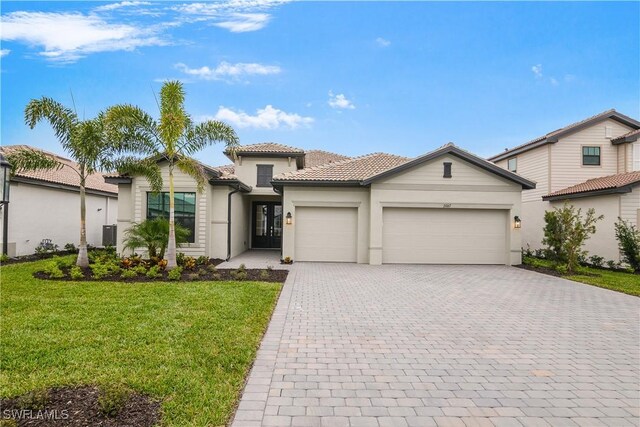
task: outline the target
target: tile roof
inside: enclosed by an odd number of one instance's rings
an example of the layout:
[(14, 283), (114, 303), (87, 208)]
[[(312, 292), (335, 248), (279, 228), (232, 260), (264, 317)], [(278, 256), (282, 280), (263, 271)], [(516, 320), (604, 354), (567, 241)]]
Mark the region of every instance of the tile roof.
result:
[(588, 193), (596, 191), (611, 190), (620, 188), (637, 183), (640, 183), (640, 171), (633, 171), (635, 172), (630, 172), (613, 175), (591, 179), (586, 181), (551, 193), (543, 197), (543, 199), (552, 198), (557, 198), (561, 196), (572, 196), (578, 194)]
[[(640, 137), (640, 129), (636, 129), (631, 131), (627, 133), (611, 139), (612, 142), (623, 142), (627, 139), (636, 140), (639, 135)], [(636, 137), (634, 138), (631, 137)]]
[[(79, 168), (77, 163), (69, 159), (50, 152), (26, 145), (13, 145), (9, 146), (0, 147), (0, 151), (5, 154), (17, 149), (27, 149), (41, 152), (53, 157), (64, 165), (60, 170), (48, 170), (22, 171), (15, 173), (16, 177), (26, 178), (46, 182), (71, 186), (79, 188), (80, 183), (80, 179), (78, 175), (74, 170)], [(84, 185), (88, 189), (118, 194), (118, 189), (117, 185), (109, 184), (104, 181), (104, 175), (101, 173), (95, 173), (88, 176)]]
[(330, 152), (322, 150), (309, 150), (305, 152), (305, 166), (306, 168), (319, 166), (325, 164), (329, 163), (333, 163), (349, 159), (349, 157), (335, 153)]
[(234, 151), (238, 154), (247, 153), (289, 153), (304, 154), (304, 151), (301, 149), (277, 143), (269, 142), (265, 143), (260, 143), (248, 145), (240, 146)]
[(640, 127), (640, 124), (634, 119), (628, 117), (618, 112), (614, 109), (610, 109), (587, 118), (555, 130), (544, 135), (531, 140), (525, 143), (506, 150), (489, 158), (490, 161), (495, 161), (499, 159), (505, 158), (512, 153), (524, 151), (528, 148), (533, 148), (538, 145), (548, 142), (559, 135), (573, 130), (589, 122), (611, 117), (616, 117), (627, 120)]
[(283, 173), (274, 177), (272, 181), (321, 181), (334, 182), (357, 181), (363, 180), (400, 165), (409, 161), (409, 158), (383, 153), (374, 153), (366, 155), (326, 164), (307, 168), (292, 172)]

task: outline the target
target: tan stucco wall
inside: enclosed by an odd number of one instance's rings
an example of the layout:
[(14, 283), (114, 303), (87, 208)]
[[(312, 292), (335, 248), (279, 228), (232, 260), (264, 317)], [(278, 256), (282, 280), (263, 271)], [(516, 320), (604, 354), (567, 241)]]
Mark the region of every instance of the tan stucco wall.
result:
[(273, 165), (273, 176), (283, 173), (297, 170), (295, 158), (275, 158), (243, 157), (235, 162), (235, 173), (239, 180), (252, 188), (251, 195), (274, 195), (276, 194), (272, 187), (257, 187), (257, 165)]
[[(509, 240), (506, 245), (505, 264), (521, 264), (521, 241), (520, 230), (513, 228), (513, 217), (521, 214), (521, 186), (468, 163), (454, 156), (444, 156), (413, 168), (405, 172), (375, 183), (371, 186), (370, 243), (370, 264), (382, 264), (382, 241), (383, 211), (384, 207), (420, 207), (444, 209), (498, 209), (508, 211), (508, 229), (506, 235)], [(443, 178), (443, 162), (452, 162), (452, 178)], [(469, 221), (473, 221), (473, 215), (469, 214)]]
[(283, 238), (283, 257), (290, 257), (295, 260), (295, 233), (296, 207), (300, 206), (337, 207), (354, 207), (358, 209), (358, 224), (357, 257), (358, 263), (369, 263), (369, 188), (310, 187), (285, 187), (283, 197), (283, 213), (291, 212), (293, 219), (291, 225), (284, 225)]
[[(80, 226), (80, 201), (79, 192), (53, 188), (24, 183), (11, 182), (10, 193), (8, 239), (10, 255), (27, 255), (35, 253), (35, 248), (44, 239), (50, 239), (62, 249), (66, 243), (79, 244)], [(116, 224), (118, 205), (118, 200), (116, 196), (111, 197), (87, 194), (86, 199), (86, 221), (87, 241), (92, 246), (102, 246), (102, 225), (112, 225)], [(3, 225), (0, 220), (0, 230)]]

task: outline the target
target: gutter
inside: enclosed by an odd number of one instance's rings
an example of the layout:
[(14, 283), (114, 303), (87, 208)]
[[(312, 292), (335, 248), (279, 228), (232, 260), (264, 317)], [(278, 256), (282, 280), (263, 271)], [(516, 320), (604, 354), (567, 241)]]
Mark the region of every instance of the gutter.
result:
[(227, 216), (228, 214), (227, 225), (227, 256), (225, 261), (229, 261), (231, 254), (231, 225), (232, 225), (231, 221), (232, 201), (232, 195), (241, 191), (240, 184), (236, 188), (228, 193), (228, 209)]

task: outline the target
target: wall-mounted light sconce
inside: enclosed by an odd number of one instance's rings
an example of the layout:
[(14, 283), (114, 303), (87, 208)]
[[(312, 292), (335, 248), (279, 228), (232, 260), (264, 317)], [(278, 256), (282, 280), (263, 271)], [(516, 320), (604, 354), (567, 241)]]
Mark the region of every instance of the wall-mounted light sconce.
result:
[(514, 228), (518, 228), (517, 229), (521, 228), (521, 220), (519, 216), (514, 216)]
[(286, 223), (287, 225), (291, 225), (292, 223), (292, 216), (291, 212), (288, 212), (286, 215)]

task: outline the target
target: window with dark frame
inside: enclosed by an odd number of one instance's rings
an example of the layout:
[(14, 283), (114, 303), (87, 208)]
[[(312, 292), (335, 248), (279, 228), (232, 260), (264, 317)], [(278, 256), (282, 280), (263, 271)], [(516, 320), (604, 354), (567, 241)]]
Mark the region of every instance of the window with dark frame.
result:
[(516, 173), (517, 171), (517, 158), (513, 157), (515, 158), (512, 158), (508, 159), (508, 170), (511, 172)]
[[(191, 243), (195, 243), (195, 210), (196, 196), (194, 192), (174, 192), (174, 214), (175, 222), (190, 231), (187, 242)], [(169, 219), (169, 192), (158, 192), (160, 193), (147, 192), (147, 219), (164, 218)]]
[(273, 165), (257, 165), (257, 187), (271, 187), (271, 182), (273, 175)]
[(582, 148), (582, 164), (590, 166), (598, 166), (601, 164), (600, 147), (590, 147), (586, 146)]
[(448, 162), (445, 162), (443, 163), (444, 167), (444, 172), (443, 177), (446, 178), (451, 178), (452, 176), (452, 163)]

